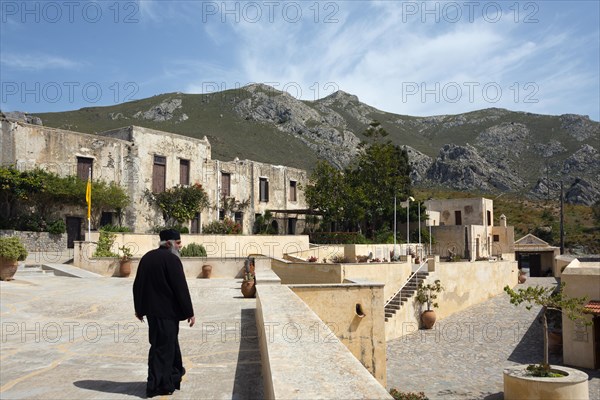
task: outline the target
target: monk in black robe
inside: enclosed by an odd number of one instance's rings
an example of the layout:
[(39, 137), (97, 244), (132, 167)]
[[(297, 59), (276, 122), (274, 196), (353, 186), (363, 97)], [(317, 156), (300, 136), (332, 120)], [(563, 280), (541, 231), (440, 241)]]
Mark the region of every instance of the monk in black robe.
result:
[(173, 394), (174, 390), (179, 390), (182, 377), (185, 373), (178, 338), (180, 320), (187, 320), (191, 328), (195, 324), (195, 318), (190, 295), (179, 254), (181, 246), (180, 233), (174, 230), (165, 230), (160, 232), (160, 247), (145, 254), (140, 261), (133, 287), (135, 315), (141, 322), (146, 315), (148, 323), (150, 348), (148, 358), (148, 373), (146, 393), (148, 397)]

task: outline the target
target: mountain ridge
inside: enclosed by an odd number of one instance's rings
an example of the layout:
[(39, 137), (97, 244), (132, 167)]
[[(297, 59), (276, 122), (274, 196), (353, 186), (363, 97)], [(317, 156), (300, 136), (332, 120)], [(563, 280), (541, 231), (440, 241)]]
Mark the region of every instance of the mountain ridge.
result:
[(319, 159), (325, 159), (338, 168), (346, 168), (355, 158), (361, 142), (370, 140), (362, 134), (374, 119), (389, 133), (388, 139), (395, 144), (406, 146), (413, 169), (411, 177), (417, 186), (436, 186), (465, 191), (473, 190), (493, 193), (508, 192), (520, 193), (533, 198), (556, 198), (561, 179), (565, 184), (566, 198), (570, 203), (590, 205), (600, 198), (600, 125), (586, 116), (571, 114), (556, 116), (491, 108), (459, 114), (418, 117), (384, 112), (360, 101), (357, 96), (340, 90), (318, 100), (299, 100), (290, 95), (263, 84), (254, 84), (240, 88), (207, 94), (168, 93), (112, 106), (83, 108), (79, 110), (54, 113), (35, 113), (31, 117), (40, 119), (48, 126), (91, 133), (112, 129), (125, 125), (135, 125), (202, 138), (205, 134), (211, 142), (214, 158), (228, 160), (238, 157), (302, 168), (311, 170)]

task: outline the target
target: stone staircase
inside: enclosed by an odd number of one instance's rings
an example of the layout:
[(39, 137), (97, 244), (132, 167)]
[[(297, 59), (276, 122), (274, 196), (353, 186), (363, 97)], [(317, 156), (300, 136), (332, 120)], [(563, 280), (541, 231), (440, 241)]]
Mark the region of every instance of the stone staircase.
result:
[(413, 297), (416, 293), (419, 283), (424, 282), (429, 275), (429, 272), (418, 272), (408, 280), (406, 284), (402, 289), (385, 307), (385, 320), (386, 322), (395, 315), (396, 312), (407, 302), (409, 298)]

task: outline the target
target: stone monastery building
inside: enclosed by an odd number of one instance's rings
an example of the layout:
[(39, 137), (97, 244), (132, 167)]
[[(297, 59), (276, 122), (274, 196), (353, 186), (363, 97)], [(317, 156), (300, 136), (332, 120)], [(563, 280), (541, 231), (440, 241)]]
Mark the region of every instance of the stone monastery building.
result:
[[(122, 223), (137, 232), (149, 232), (153, 227), (165, 224), (162, 215), (148, 204), (144, 194), (148, 190), (156, 193), (178, 185), (201, 184), (209, 197), (210, 207), (202, 211), (189, 224), (190, 233), (201, 233), (202, 225), (228, 216), (241, 224), (244, 234), (252, 234), (255, 218), (269, 210), (273, 215), (272, 227), (280, 234), (300, 234), (304, 231), (306, 203), (300, 186), (307, 181), (307, 172), (299, 169), (246, 160), (220, 161), (211, 159), (211, 146), (207, 138), (198, 139), (136, 126), (131, 126), (94, 134), (89, 134), (24, 123), (1, 118), (0, 161), (3, 165), (13, 165), (20, 170), (29, 170), (38, 167), (62, 176), (76, 175), (86, 180), (91, 167), (93, 179), (117, 183), (125, 189), (130, 198), (130, 204), (124, 211)], [(68, 229), (77, 231), (81, 235), (85, 229), (85, 211), (65, 215)], [(241, 202), (248, 201), (248, 206), (240, 210), (225, 213), (222, 206), (223, 199), (232, 197)], [(107, 212), (102, 215), (101, 224), (117, 222), (115, 213)], [(72, 239), (81, 241), (82, 236)]]

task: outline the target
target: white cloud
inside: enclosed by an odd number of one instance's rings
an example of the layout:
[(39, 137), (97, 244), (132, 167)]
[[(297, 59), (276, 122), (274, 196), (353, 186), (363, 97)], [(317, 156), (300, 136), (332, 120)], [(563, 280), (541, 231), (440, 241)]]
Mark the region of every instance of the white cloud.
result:
[(83, 66), (83, 63), (65, 58), (46, 54), (21, 54), (10, 53), (1, 55), (0, 64), (1, 64), (9, 68), (13, 68), (23, 70), (27, 70), (36, 71), (52, 69), (65, 69), (70, 70), (77, 69)]

